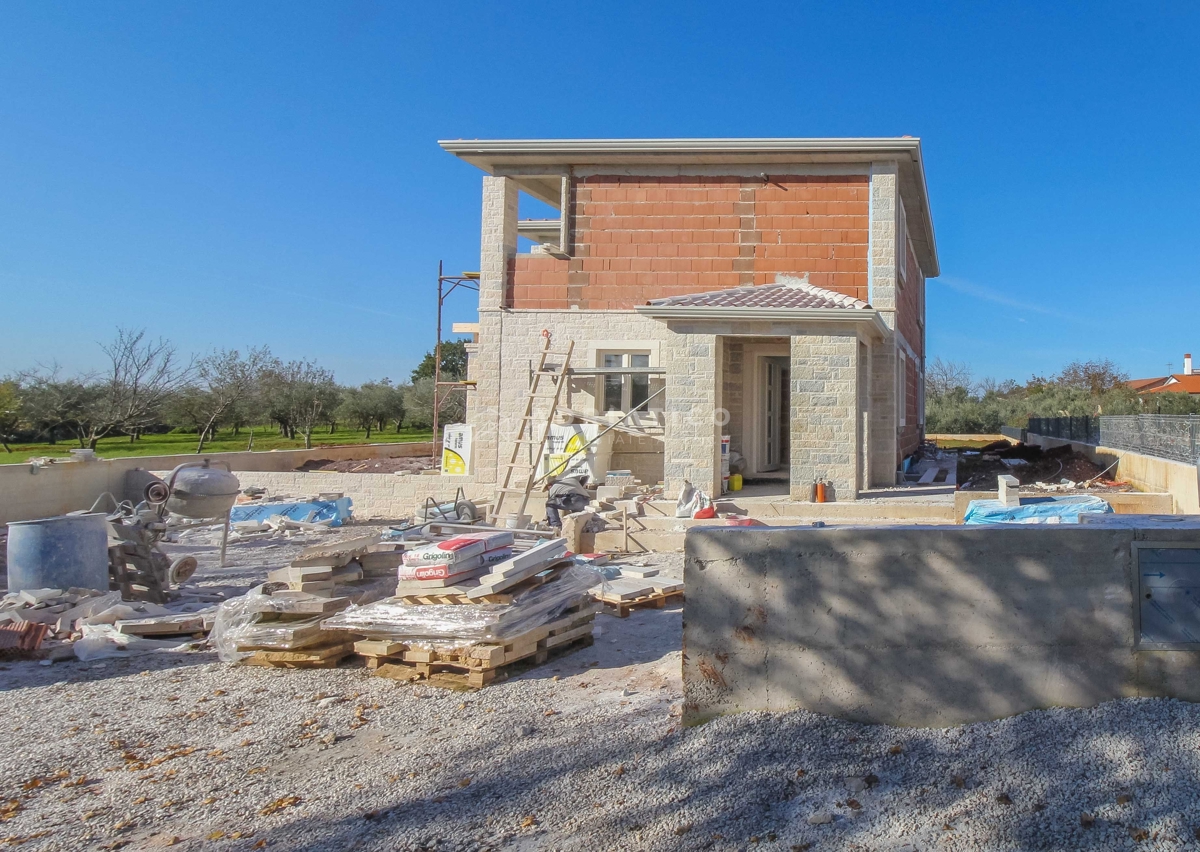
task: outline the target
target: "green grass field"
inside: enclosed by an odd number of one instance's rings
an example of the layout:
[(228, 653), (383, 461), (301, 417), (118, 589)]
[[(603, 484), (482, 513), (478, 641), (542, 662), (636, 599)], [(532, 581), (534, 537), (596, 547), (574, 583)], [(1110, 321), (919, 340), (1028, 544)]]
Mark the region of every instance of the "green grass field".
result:
[[(169, 455), (195, 453), (197, 444), (197, 435), (184, 433), (146, 435), (133, 443), (126, 437), (103, 438), (96, 447), (97, 455), (104, 458)], [(33, 457), (67, 457), (71, 449), (79, 447), (75, 441), (61, 441), (56, 444), (9, 444), (13, 452), (7, 453), (0, 447), (0, 464), (22, 463)], [(304, 447), (303, 437), (292, 441), (280, 435), (275, 427), (259, 427), (254, 431), (253, 450), (300, 449)], [(339, 430), (332, 433), (325, 429), (312, 434), (313, 447), (368, 443), (364, 431)], [(219, 432), (215, 440), (206, 443), (204, 453), (243, 451), (248, 449), (250, 432), (244, 429), (237, 437), (229, 430)], [(405, 429), (400, 431), (372, 432), (369, 443), (387, 443), (431, 440), (432, 433), (428, 430)]]

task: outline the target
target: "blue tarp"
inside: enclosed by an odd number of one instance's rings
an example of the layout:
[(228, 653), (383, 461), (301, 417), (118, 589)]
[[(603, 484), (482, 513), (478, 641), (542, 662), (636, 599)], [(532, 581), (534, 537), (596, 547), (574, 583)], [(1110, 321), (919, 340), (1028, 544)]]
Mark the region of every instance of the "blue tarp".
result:
[(1112, 507), (1100, 497), (1087, 495), (1073, 496), (1022, 498), (1018, 507), (1007, 507), (998, 500), (971, 500), (964, 517), (964, 524), (972, 525), (987, 524), (1078, 524), (1080, 514), (1101, 514), (1112, 513)]
[(347, 496), (334, 500), (295, 501), (238, 505), (233, 508), (230, 516), (231, 522), (250, 521), (262, 522), (273, 516), (281, 515), (295, 521), (314, 523), (331, 521), (330, 526), (340, 526), (343, 521), (351, 517), (352, 501)]

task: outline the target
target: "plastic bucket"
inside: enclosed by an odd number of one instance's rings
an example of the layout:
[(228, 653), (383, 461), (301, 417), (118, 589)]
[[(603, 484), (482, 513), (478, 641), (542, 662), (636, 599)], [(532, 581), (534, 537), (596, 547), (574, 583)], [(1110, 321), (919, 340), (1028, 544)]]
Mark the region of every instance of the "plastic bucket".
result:
[(98, 513), (84, 513), (43, 519), (8, 523), (7, 558), (9, 592), (16, 592), (27, 589), (51, 588), (64, 590), (72, 587), (105, 590), (109, 589), (108, 554), (108, 529), (105, 515)]

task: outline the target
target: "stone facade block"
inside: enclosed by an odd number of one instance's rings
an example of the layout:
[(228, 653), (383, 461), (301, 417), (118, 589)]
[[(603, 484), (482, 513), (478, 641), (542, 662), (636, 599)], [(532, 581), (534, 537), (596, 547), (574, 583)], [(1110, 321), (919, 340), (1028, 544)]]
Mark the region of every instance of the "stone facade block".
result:
[(836, 499), (851, 500), (856, 498), (859, 479), (861, 432), (859, 412), (858, 367), (859, 348), (857, 335), (850, 332), (843, 335), (818, 335), (794, 336), (791, 340), (791, 490), (794, 499), (808, 499), (809, 484), (814, 480), (832, 481)]

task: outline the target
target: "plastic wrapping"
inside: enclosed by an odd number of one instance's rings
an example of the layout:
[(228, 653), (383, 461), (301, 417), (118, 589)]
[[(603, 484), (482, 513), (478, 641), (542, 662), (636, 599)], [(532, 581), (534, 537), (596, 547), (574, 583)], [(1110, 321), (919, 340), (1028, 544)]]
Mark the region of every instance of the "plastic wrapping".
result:
[(115, 657), (123, 657), (132, 654), (159, 651), (180, 651), (187, 650), (191, 641), (181, 642), (177, 639), (157, 640), (118, 632), (112, 625), (104, 624), (98, 625), (83, 625), (82, 630), (82, 638), (74, 642), (72, 648), (77, 658), (82, 661), (89, 661)]
[(324, 624), (325, 629), (350, 631), (373, 638), (417, 641), (492, 642), (521, 634), (554, 620), (588, 593), (589, 588), (605, 581), (603, 575), (588, 567), (570, 564), (556, 579), (519, 594), (508, 604), (453, 604), (409, 605), (394, 599), (385, 600), (364, 606), (353, 606), (327, 619)]
[(325, 523), (335, 528), (352, 517), (352, 500), (346, 496), (334, 500), (289, 501), (262, 503), (251, 503), (234, 506), (230, 513), (231, 524), (246, 521), (265, 521), (274, 516), (282, 516), (293, 521), (318, 524)]
[(962, 522), (967, 525), (1006, 524), (1079, 524), (1081, 514), (1107, 514), (1113, 511), (1109, 503), (1099, 497), (1087, 495), (1060, 497), (1022, 497), (1019, 506), (1008, 507), (998, 500), (975, 500), (970, 502)]
[[(262, 614), (261, 609), (270, 607), (272, 598), (262, 593), (262, 586), (253, 588), (245, 595), (227, 600), (218, 607), (214, 625), (209, 635), (209, 642), (216, 650), (221, 661), (229, 663), (237, 662), (250, 656), (253, 652), (238, 651), (238, 645), (261, 619)], [(278, 610), (283, 611), (284, 601), (280, 599)]]

